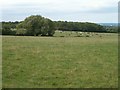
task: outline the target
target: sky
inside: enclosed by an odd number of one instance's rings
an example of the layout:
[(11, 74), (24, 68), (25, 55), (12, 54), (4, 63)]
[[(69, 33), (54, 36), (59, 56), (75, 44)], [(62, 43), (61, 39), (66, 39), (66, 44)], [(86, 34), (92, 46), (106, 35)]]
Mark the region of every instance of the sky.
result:
[(44, 17), (48, 18), (54, 21), (60, 21), (58, 20), (67, 21), (87, 22), (104, 23), (117, 23), (118, 21), (118, 1), (120, 0), (0, 0), (0, 21), (22, 21), (27, 17), (33, 15), (40, 15)]

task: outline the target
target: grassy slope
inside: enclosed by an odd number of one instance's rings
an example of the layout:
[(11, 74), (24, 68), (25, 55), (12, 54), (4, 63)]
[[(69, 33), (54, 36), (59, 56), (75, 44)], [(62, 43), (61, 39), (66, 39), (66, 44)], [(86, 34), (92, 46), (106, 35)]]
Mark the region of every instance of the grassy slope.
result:
[(117, 82), (118, 82), (117, 78), (118, 64), (117, 39), (116, 35), (112, 35), (107, 34), (109, 35), (103, 35), (102, 37), (96, 36), (98, 35), (91, 37), (13, 37), (3, 36), (3, 87), (44, 87), (48, 88), (50, 87), (54, 88), (59, 87), (74, 87), (72, 88), (79, 87), (83, 88), (86, 87), (105, 87), (117, 87)]

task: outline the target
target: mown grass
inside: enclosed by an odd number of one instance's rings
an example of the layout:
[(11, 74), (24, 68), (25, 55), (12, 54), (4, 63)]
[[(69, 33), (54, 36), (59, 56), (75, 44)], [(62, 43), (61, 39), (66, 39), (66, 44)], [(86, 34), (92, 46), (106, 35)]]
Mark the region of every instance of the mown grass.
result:
[(104, 34), (96, 35), (96, 34), (90, 37), (40, 37), (12, 36), (3, 36), (2, 40), (3, 40), (2, 52), (3, 58), (2, 56), (3, 77), (3, 83), (2, 83), (4, 88), (12, 88), (10, 87), (19, 88), (114, 88), (118, 86), (118, 54), (117, 35), (115, 34)]

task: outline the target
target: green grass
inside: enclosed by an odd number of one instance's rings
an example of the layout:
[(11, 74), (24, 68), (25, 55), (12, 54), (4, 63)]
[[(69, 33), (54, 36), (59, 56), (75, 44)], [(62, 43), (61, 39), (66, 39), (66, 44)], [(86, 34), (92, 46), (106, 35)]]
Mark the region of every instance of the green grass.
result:
[(0, 34), (0, 89), (2, 89), (2, 36)]
[(3, 82), (2, 84), (4, 88), (12, 88), (10, 87), (19, 88), (72, 88), (114, 88), (118, 86), (118, 54), (117, 35), (115, 34), (98, 34), (100, 35), (93, 34), (93, 36), (87, 37), (41, 37), (11, 36), (3, 36), (2, 40), (3, 40), (2, 52), (3, 58), (2, 56), (3, 77)]

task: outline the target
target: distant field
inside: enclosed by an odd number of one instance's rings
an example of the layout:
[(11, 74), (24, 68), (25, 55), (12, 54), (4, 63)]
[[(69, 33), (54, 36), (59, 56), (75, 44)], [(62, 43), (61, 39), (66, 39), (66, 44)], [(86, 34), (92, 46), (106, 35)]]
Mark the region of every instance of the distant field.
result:
[(3, 70), (3, 88), (13, 88), (11, 87), (18, 88), (66, 88), (114, 88), (118, 86), (118, 47), (117, 34), (102, 34), (92, 33), (87, 35), (87, 33), (81, 34), (76, 36), (75, 32), (74, 31), (71, 35), (70, 33), (72, 32), (56, 32), (55, 37), (41, 37), (27, 36), (29, 37), (23, 36), (3, 36), (2, 40), (3, 44), (2, 48), (3, 52), (2, 53), (3, 57), (2, 58), (3, 62), (2, 66)]

